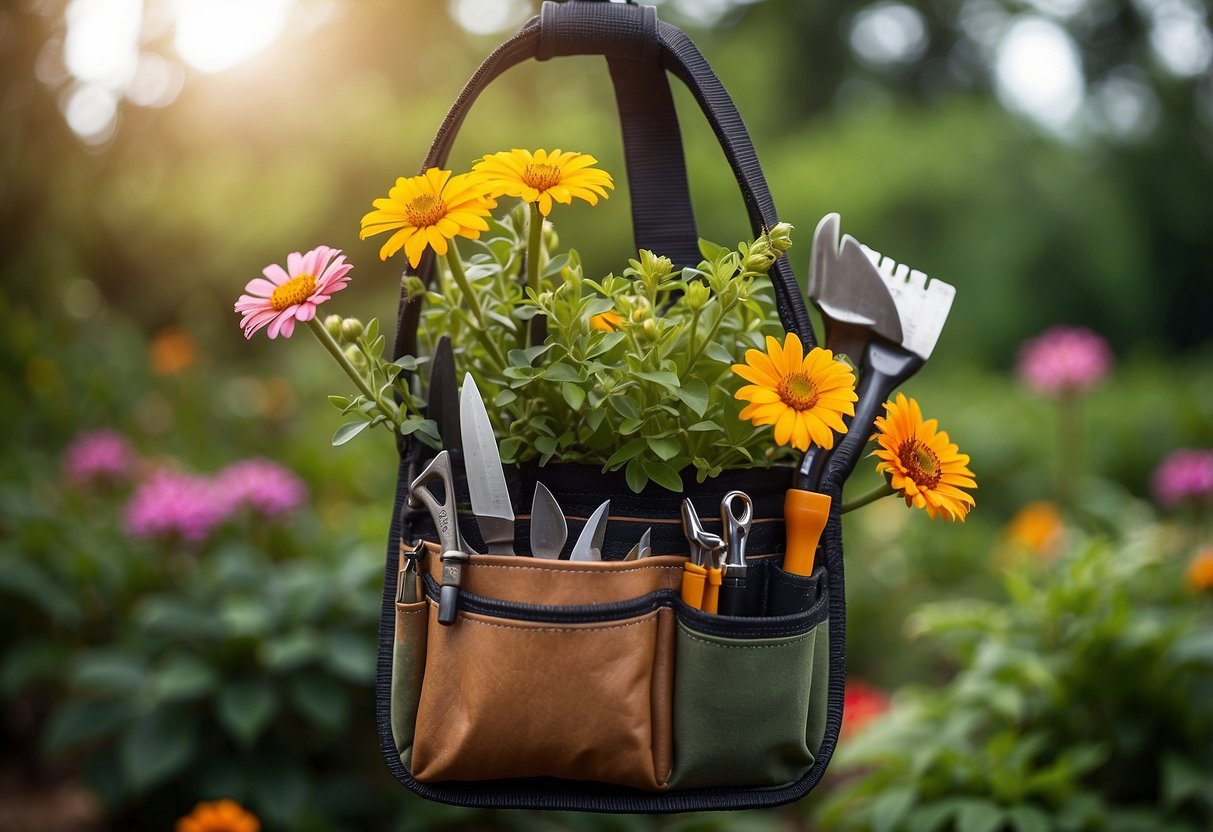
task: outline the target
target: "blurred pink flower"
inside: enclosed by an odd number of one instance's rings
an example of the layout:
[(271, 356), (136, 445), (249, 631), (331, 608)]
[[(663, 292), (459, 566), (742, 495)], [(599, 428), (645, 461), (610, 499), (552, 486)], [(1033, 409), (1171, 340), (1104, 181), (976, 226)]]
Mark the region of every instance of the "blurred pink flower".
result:
[(129, 534), (140, 537), (178, 537), (189, 542), (201, 542), (208, 538), (212, 532), (230, 516), (230, 504), (213, 479), (169, 470), (160, 470), (153, 473), (139, 485), (126, 506), (123, 525)]
[(105, 429), (79, 433), (64, 452), (61, 463), (64, 476), (72, 485), (83, 486), (95, 484), (124, 484), (130, 480), (139, 463), (138, 455), (125, 437), (114, 431)]
[(1165, 508), (1172, 508), (1188, 500), (1213, 502), (1213, 450), (1203, 449), (1181, 449), (1175, 451), (1165, 458), (1155, 471), (1153, 477), (1153, 491), (1158, 504)]
[(233, 511), (245, 506), (263, 516), (274, 517), (291, 512), (303, 505), (307, 498), (307, 492), (304, 482), (290, 470), (269, 460), (257, 458), (237, 462), (220, 471), (215, 480), (216, 487)]
[(1112, 353), (1107, 341), (1090, 329), (1079, 327), (1054, 326), (1035, 338), (1025, 342), (1020, 351), (1017, 373), (1021, 380), (1037, 391), (1052, 395), (1083, 392), (1097, 385), (1108, 374), (1113, 362)]
[(352, 269), (340, 251), (326, 246), (320, 246), (304, 254), (294, 252), (288, 255), (286, 270), (276, 263), (263, 268), (264, 278), (256, 278), (250, 281), (235, 305), (235, 311), (244, 315), (240, 324), (247, 340), (260, 329), (268, 325), (268, 337), (274, 339), (280, 334), (288, 338), (292, 335), (295, 322), (308, 322), (315, 317), (317, 306), (326, 301), (349, 282), (348, 272)]

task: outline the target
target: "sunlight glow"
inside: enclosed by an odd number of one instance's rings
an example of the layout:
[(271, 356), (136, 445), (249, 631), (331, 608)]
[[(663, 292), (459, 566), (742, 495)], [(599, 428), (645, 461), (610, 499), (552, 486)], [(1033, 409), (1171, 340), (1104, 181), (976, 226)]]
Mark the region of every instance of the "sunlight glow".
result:
[(995, 74), (998, 97), (1009, 107), (1027, 115), (1045, 127), (1060, 133), (1065, 133), (1084, 101), (1084, 82), (1077, 49), (1072, 39), (1060, 26), (1039, 16), (1029, 15), (1020, 18), (1011, 25), (998, 48), (995, 65)]
[(912, 7), (899, 2), (883, 2), (865, 8), (856, 15), (850, 36), (850, 43), (856, 54), (867, 63), (879, 66), (913, 62), (922, 56), (927, 46), (927, 36), (925, 22), (921, 13)]
[(175, 46), (182, 59), (197, 70), (207, 73), (221, 72), (253, 57), (271, 45), (282, 31), (294, 0), (178, 0)]
[(67, 68), (78, 80), (112, 90), (121, 90), (135, 75), (137, 63), (138, 40), (142, 16), (142, 0), (72, 0), (66, 10), (67, 32), (64, 47), (64, 59)]
[(532, 10), (532, 4), (526, 0), (451, 0), (449, 7), (451, 15), (455, 22), (471, 34), (480, 35), (494, 34), (515, 28), (524, 21)]

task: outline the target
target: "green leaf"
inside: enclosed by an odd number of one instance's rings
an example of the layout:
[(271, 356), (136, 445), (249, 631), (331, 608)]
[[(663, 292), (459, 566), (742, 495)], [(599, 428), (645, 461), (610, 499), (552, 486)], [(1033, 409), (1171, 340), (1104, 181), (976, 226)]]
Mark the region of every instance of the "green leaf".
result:
[(54, 710), (41, 735), (41, 747), (46, 754), (56, 754), (62, 750), (80, 744), (87, 743), (108, 736), (117, 731), (130, 717), (134, 709), (133, 701), (127, 697), (114, 698), (72, 698), (66, 700)]
[(1162, 793), (1164, 805), (1175, 808), (1190, 799), (1208, 791), (1210, 787), (1208, 772), (1192, 761), (1175, 755), (1168, 755), (1163, 761), (1161, 776)]
[(1051, 832), (1052, 825), (1048, 815), (1036, 807), (1028, 805), (1020, 805), (1010, 809), (1007, 814), (1007, 819), (1014, 832)]
[(487, 316), (502, 326), (506, 331), (511, 333), (516, 331), (517, 327), (517, 323), (510, 317), (493, 310), (486, 310)]
[(648, 445), (661, 460), (667, 461), (677, 456), (681, 449), (681, 444), (677, 439), (672, 437), (658, 438), (648, 437), (646, 440)]
[(324, 663), (335, 675), (352, 682), (360, 684), (369, 684), (374, 681), (377, 646), (373, 640), (349, 633), (337, 632), (329, 636), (324, 656)]
[(536, 358), (542, 355), (552, 348), (555, 344), (549, 343), (547, 344), (534, 346), (523, 349), (514, 349), (510, 350), (507, 357), (511, 366), (522, 368), (532, 366)]
[(646, 448), (648, 442), (643, 438), (638, 438), (630, 441), (614, 452), (607, 460), (604, 464), (604, 469), (609, 470), (613, 469), (625, 462), (634, 458)]
[(900, 827), (901, 823), (916, 801), (917, 795), (914, 787), (901, 787), (886, 790), (875, 799), (870, 807), (868, 819), (873, 832), (891, 832)]
[(363, 337), (366, 343), (370, 344), (379, 338), (380, 334), (380, 325), (378, 317), (371, 319), (364, 328)]
[(645, 472), (643, 464), (638, 459), (632, 459), (628, 464), (625, 471), (625, 479), (630, 489), (636, 493), (640, 493), (644, 488), (648, 481), (648, 476)]
[(395, 359), (392, 363), (397, 366), (406, 371), (415, 371), (418, 366), (418, 360), (413, 356), (405, 354)]
[(299, 714), (323, 730), (336, 731), (346, 723), (349, 707), (348, 697), (343, 687), (330, 677), (314, 673), (299, 675), (293, 678), (289, 690), (290, 701)]
[(208, 664), (196, 656), (188, 655), (181, 655), (168, 659), (153, 675), (151, 681), (151, 693), (159, 700), (166, 701), (195, 699), (211, 691), (214, 687), (217, 680), (216, 674)]
[(576, 384), (570, 383), (564, 383), (561, 387), (561, 392), (564, 399), (573, 411), (578, 411), (581, 407), (585, 400), (586, 395), (584, 390)]
[(704, 350), (704, 354), (708, 357), (717, 362), (730, 365), (734, 363), (740, 363), (741, 358), (733, 355), (719, 343), (713, 342), (708, 345)]
[(678, 492), (683, 491), (683, 483), (679, 473), (670, 466), (662, 462), (645, 462), (644, 467), (645, 474), (656, 483), (671, 491)]
[(119, 759), (126, 782), (134, 792), (141, 793), (185, 770), (195, 752), (197, 744), (197, 734), (195, 722), (186, 711), (170, 708), (159, 708), (139, 721), (123, 737), (118, 748)]
[(542, 455), (549, 456), (555, 454), (557, 447), (557, 439), (549, 436), (538, 436), (534, 442), (534, 446)]
[(597, 431), (607, 415), (606, 408), (598, 407), (589, 410), (585, 415), (586, 423), (591, 431)]
[(709, 399), (709, 390), (707, 385), (701, 378), (690, 378), (675, 393), (680, 400), (698, 416), (702, 416), (706, 411)]
[(672, 391), (676, 391), (680, 386), (680, 382), (678, 377), (675, 373), (660, 371), (639, 371), (631, 373), (636, 377), (658, 384)]
[(493, 402), (496, 407), (504, 407), (516, 401), (518, 397), (516, 392), (507, 388), (502, 390), (494, 397)]
[(688, 427), (687, 430), (693, 432), (723, 432), (723, 428), (717, 423), (711, 420), (703, 420)]
[(350, 405), (351, 401), (348, 397), (336, 395), (330, 395), (328, 398), (329, 403), (338, 409), (343, 411)]
[(608, 352), (622, 342), (626, 337), (625, 332), (612, 332), (603, 334), (597, 338), (586, 354), (586, 358), (594, 358)]
[(1170, 651), (1172, 659), (1180, 664), (1193, 664), (1205, 667), (1213, 667), (1213, 630), (1207, 629), (1201, 629), (1186, 634), (1175, 643)]
[(323, 649), (323, 643), (317, 635), (309, 631), (298, 631), (262, 643), (260, 650), (260, 659), (266, 668), (273, 671), (288, 671), (298, 668), (319, 656)]
[(225, 686), (217, 698), (216, 711), (219, 722), (231, 737), (244, 748), (250, 748), (273, 717), (277, 706), (277, 697), (272, 687), (261, 681), (237, 681)]
[(89, 690), (121, 694), (132, 694), (142, 690), (148, 679), (148, 669), (145, 663), (139, 658), (116, 649), (99, 649), (84, 654), (77, 659), (71, 675), (71, 680), (75, 686)]
[(0, 695), (13, 696), (34, 682), (57, 677), (68, 666), (69, 648), (51, 639), (21, 641), (14, 646), (8, 648), (0, 665)]
[(371, 423), (368, 421), (356, 421), (349, 422), (339, 427), (332, 438), (331, 446), (339, 446), (348, 442), (369, 427)]
[(628, 418), (619, 424), (619, 433), (625, 436), (633, 434), (643, 426), (644, 422), (638, 418)]
[(634, 401), (625, 395), (616, 395), (608, 398), (608, 402), (614, 410), (626, 419), (639, 419), (640, 415), (640, 411)]
[(701, 238), (698, 241), (698, 246), (700, 253), (704, 260), (711, 262), (731, 251), (723, 246)]
[(551, 382), (580, 382), (584, 381), (579, 371), (574, 367), (568, 364), (561, 362), (557, 362), (550, 365), (545, 369), (544, 374), (545, 378)]
[(1005, 812), (997, 805), (989, 801), (977, 799), (967, 799), (959, 802), (960, 807), (956, 817), (956, 824), (957, 832), (998, 832), (1005, 818)]

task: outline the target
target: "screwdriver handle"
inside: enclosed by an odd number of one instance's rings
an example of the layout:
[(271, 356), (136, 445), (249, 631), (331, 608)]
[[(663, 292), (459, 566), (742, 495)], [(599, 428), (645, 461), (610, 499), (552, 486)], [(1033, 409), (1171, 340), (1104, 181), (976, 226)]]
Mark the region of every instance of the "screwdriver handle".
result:
[(682, 578), (681, 595), (681, 600), (693, 609), (701, 609), (704, 595), (706, 575), (706, 570), (698, 564), (687, 562), (684, 566), (684, 570)]
[(722, 581), (722, 570), (718, 568), (708, 568), (701, 610), (705, 612), (714, 614), (718, 613), (720, 589)]
[(818, 542), (828, 519), (832, 500), (829, 495), (798, 489), (789, 489), (785, 498), (785, 516), (787, 543), (783, 566), (785, 572), (807, 576), (812, 573)]

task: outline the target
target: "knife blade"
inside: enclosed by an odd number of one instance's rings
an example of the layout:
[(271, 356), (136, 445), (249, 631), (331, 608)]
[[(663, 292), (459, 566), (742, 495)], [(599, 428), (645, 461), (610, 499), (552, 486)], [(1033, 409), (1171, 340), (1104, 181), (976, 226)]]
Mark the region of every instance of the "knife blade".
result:
[(548, 559), (559, 559), (567, 538), (567, 523), (559, 504), (548, 488), (537, 481), (532, 503), (530, 535), (531, 552), (533, 557)]
[(436, 423), (442, 440), (443, 448), (457, 454), (462, 454), (462, 445), (459, 418), (459, 403), (456, 385), (456, 372), (450, 335), (442, 335), (435, 346), (432, 358), (427, 399), (427, 417)]
[(605, 536), (606, 520), (609, 512), (610, 500), (608, 499), (598, 507), (588, 520), (577, 540), (570, 555), (570, 561), (602, 561), (602, 548)]
[(644, 532), (639, 540), (626, 555), (624, 561), (632, 561), (645, 558), (651, 556), (651, 527)]
[(513, 555), (514, 515), (497, 444), (484, 402), (472, 376), (469, 372), (465, 376), (460, 399), (460, 423), (466, 475), (473, 511), (489, 554), (498, 555)]

